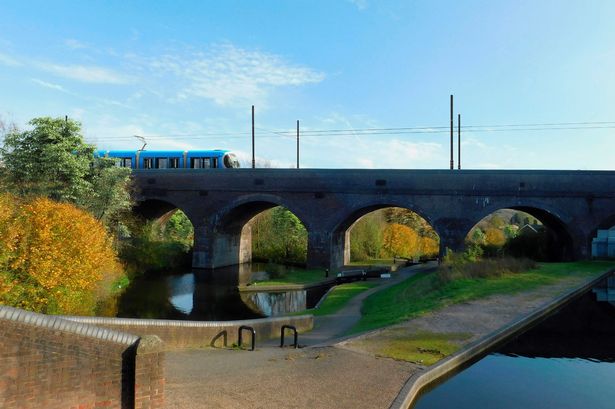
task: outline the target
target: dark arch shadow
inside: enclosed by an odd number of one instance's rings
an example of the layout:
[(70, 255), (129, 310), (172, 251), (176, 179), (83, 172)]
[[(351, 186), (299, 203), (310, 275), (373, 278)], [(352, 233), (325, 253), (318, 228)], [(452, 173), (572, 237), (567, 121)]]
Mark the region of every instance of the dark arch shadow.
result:
[(488, 213), (482, 216), (474, 225), (478, 224), (481, 220), (499, 210), (508, 209), (520, 211), (527, 213), (540, 221), (546, 228), (546, 238), (547, 242), (546, 257), (549, 261), (569, 261), (575, 258), (574, 240), (568, 228), (558, 216), (547, 210), (538, 207), (530, 206), (504, 206), (497, 209), (493, 209)]
[(166, 216), (170, 213), (172, 215), (176, 210), (180, 208), (174, 204), (166, 201), (155, 199), (149, 199), (147, 200), (138, 202), (133, 208), (133, 213), (138, 216), (146, 220), (156, 220)]

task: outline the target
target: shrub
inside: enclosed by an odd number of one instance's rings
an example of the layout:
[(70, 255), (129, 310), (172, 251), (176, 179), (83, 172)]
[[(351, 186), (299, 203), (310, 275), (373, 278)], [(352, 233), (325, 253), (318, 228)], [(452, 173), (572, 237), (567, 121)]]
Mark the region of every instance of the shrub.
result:
[(519, 273), (531, 269), (539, 267), (536, 262), (527, 258), (519, 258), (505, 257), (485, 259), (474, 261), (469, 261), (467, 255), (461, 253), (455, 254), (448, 254), (441, 266), (437, 269), (436, 274), (440, 284), (444, 284), (459, 279), (474, 279), (494, 277), (498, 277), (507, 274)]
[(112, 242), (103, 225), (86, 212), (66, 203), (60, 203), (44, 198), (36, 198), (28, 202), (3, 193), (0, 197), (0, 235), (3, 239), (0, 245), (0, 303), (39, 312), (57, 314), (93, 314), (97, 299), (107, 294), (111, 286), (123, 273), (112, 246)]

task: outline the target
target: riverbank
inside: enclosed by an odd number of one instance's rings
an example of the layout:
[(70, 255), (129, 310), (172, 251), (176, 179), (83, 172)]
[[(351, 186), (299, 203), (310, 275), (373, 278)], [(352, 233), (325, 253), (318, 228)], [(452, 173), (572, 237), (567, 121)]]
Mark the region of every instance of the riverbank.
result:
[[(538, 309), (546, 303), (599, 275), (591, 277), (574, 277), (512, 295), (493, 295), (487, 298), (451, 305), (391, 327), (379, 330), (342, 342), (298, 350), (282, 349), (275, 347), (260, 347), (254, 352), (211, 349), (207, 350), (172, 352), (167, 354), (167, 408), (235, 407), (346, 408), (372, 408), (389, 407), (410, 376), (426, 371), (426, 363), (401, 361), (382, 356), (382, 348), (422, 331), (447, 337), (452, 333), (465, 334), (454, 342), (460, 348)], [(353, 301), (337, 313), (342, 317)]]

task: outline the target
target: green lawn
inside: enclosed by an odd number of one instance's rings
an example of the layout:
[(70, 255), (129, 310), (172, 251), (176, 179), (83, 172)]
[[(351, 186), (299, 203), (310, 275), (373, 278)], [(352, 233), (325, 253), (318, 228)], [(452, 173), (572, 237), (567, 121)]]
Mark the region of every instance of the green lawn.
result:
[[(322, 269), (298, 269), (296, 270), (292, 269), (279, 277), (268, 279), (270, 280), (256, 281), (252, 282), (251, 285), (258, 286), (282, 285), (291, 284), (306, 284), (318, 282), (327, 279), (325, 276), (325, 271)], [(329, 273), (329, 278), (333, 278), (332, 273)]]
[(443, 358), (459, 350), (461, 342), (468, 340), (472, 335), (468, 333), (434, 333), (426, 331), (421, 331), (410, 334), (406, 333), (386, 339), (382, 344), (378, 344), (378, 340), (374, 341), (377, 343), (374, 353), (378, 356), (382, 356), (414, 363), (427, 366), (434, 364)]
[(350, 332), (357, 333), (398, 323), (444, 306), (474, 299), (486, 297), (493, 294), (513, 293), (533, 289), (539, 286), (553, 283), (568, 276), (583, 277), (590, 277), (614, 267), (615, 263), (611, 262), (595, 261), (591, 262), (548, 263), (540, 264), (539, 268), (520, 273), (509, 273), (496, 277), (476, 279), (459, 279), (441, 285), (435, 273), (424, 273), (413, 276), (403, 282), (372, 295), (365, 300), (362, 309), (362, 318)]
[(308, 313), (312, 313), (314, 315), (319, 316), (331, 314), (336, 312), (346, 305), (347, 302), (354, 297), (362, 292), (374, 287), (380, 283), (361, 281), (338, 285), (331, 290), (325, 299), (317, 309), (308, 310)]

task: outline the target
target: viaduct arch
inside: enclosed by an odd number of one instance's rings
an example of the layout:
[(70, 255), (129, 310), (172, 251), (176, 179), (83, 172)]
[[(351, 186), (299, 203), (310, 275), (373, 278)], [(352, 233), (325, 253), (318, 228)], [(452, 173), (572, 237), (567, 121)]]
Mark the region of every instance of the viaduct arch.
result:
[(137, 210), (143, 214), (158, 215), (173, 207), (180, 208), (188, 215), (195, 229), (193, 267), (215, 268), (247, 261), (251, 258), (251, 244), (246, 223), (261, 211), (280, 205), (286, 207), (300, 219), (308, 231), (308, 263), (310, 267), (338, 268), (347, 260), (347, 230), (362, 215), (381, 208), (394, 206), (412, 210), (429, 222), (440, 237), (441, 254), (448, 248), (455, 251), (463, 250), (466, 234), (484, 217), (499, 209), (507, 208), (525, 211), (543, 222), (557, 236), (556, 249), (566, 259), (585, 259), (591, 257), (591, 241), (598, 229), (615, 224), (615, 171), (543, 171), (417, 170), (242, 169), (223, 170), (219, 169), (199, 170), (177, 169), (178, 170), (134, 171), (133, 176), (137, 190), (135, 197), (139, 204)]

